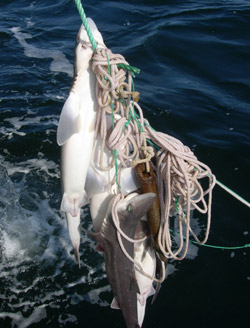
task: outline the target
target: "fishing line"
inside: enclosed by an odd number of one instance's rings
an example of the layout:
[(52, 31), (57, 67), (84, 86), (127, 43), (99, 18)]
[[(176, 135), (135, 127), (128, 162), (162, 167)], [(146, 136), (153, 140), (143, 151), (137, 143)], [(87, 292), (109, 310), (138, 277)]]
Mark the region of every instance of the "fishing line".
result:
[(90, 29), (90, 27), (88, 23), (86, 15), (80, 0), (74, 0), (75, 3), (78, 10), (79, 14), (81, 18), (86, 31), (92, 46), (93, 50), (96, 51), (97, 47), (97, 43), (96, 43), (92, 33)]
[[(190, 239), (189, 241), (194, 244), (201, 246), (203, 246), (211, 248), (226, 250), (234, 250), (246, 248), (250, 247), (250, 244), (246, 244), (241, 246), (222, 246), (212, 245), (205, 243), (201, 245), (197, 242), (193, 240)], [(178, 235), (179, 235), (178, 233), (170, 229), (173, 234)]]

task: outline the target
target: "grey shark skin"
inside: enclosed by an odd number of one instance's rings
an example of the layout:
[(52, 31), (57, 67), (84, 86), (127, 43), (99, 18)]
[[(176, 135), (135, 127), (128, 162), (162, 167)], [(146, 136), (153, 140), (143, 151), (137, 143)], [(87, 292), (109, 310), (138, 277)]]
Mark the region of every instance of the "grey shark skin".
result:
[[(110, 210), (103, 222), (100, 233), (89, 233), (99, 244), (103, 250), (107, 276), (115, 298), (118, 304), (117, 304), (121, 309), (128, 328), (141, 328), (138, 323), (137, 304), (137, 293), (140, 293), (135, 276), (134, 265), (124, 254), (120, 247), (117, 237), (117, 231), (111, 215), (111, 211)], [(118, 214), (120, 227), (125, 234), (130, 238), (134, 238), (136, 227), (140, 218), (144, 216), (151, 207), (155, 199), (155, 193), (146, 193), (146, 194), (135, 196), (134, 198), (127, 200), (125, 199), (118, 208)], [(129, 255), (134, 259), (134, 244), (121, 237), (125, 248)]]

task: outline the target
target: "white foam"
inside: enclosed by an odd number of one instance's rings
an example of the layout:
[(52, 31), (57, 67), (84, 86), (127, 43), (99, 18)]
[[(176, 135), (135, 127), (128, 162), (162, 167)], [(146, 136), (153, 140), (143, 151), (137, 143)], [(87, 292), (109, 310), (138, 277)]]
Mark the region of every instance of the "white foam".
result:
[[(12, 139), (15, 135), (24, 136), (28, 133), (23, 131), (19, 131), (23, 128), (28, 127), (36, 125), (40, 127), (43, 126), (49, 126), (53, 125), (57, 126), (58, 124), (58, 117), (55, 115), (37, 116), (33, 116), (35, 114), (26, 112), (25, 115), (18, 117), (5, 118), (3, 122), (7, 122), (10, 124), (3, 124), (0, 128), (0, 133), (6, 136), (8, 136), (8, 139)], [(54, 128), (50, 129), (47, 128), (45, 132), (48, 136), (52, 131), (54, 134)]]
[(32, 18), (25, 18), (25, 20), (27, 28), (28, 28), (32, 27), (35, 23), (30, 19)]
[(2, 233), (3, 240), (2, 241), (2, 246), (4, 249), (4, 257), (8, 259), (19, 257), (19, 258), (23, 257), (24, 253), (23, 251), (20, 251), (21, 247), (20, 241), (16, 238), (8, 235), (7, 234), (4, 230)]
[(46, 305), (44, 304), (41, 305), (36, 308), (35, 308), (31, 315), (27, 318), (26, 317), (19, 321), (18, 326), (20, 328), (26, 328), (30, 326), (30, 325), (34, 323), (39, 322), (43, 319), (47, 317), (46, 308), (45, 309)]
[[(40, 152), (39, 152), (36, 158), (29, 159), (25, 161), (22, 161), (17, 164), (12, 162), (9, 162), (5, 161), (5, 165), (8, 172), (9, 177), (10, 176), (16, 173), (22, 173), (27, 174), (31, 172), (32, 171), (36, 171), (38, 170), (43, 172), (47, 174), (43, 178), (47, 180), (48, 177), (60, 179), (60, 173), (59, 165), (52, 161), (45, 158), (43, 158), (44, 154)], [(0, 155), (0, 160), (2, 161), (4, 160), (3, 156)]]
[(104, 307), (104, 306), (108, 306), (110, 305), (107, 301), (103, 300), (100, 299), (100, 294), (103, 292), (109, 292), (111, 291), (111, 287), (109, 285), (97, 289), (93, 289), (87, 294), (92, 305), (93, 304), (97, 304)]
[(30, 34), (21, 32), (21, 31), (20, 27), (12, 27), (10, 30), (23, 48), (24, 48), (24, 53), (27, 57), (40, 58), (52, 58), (52, 61), (50, 66), (50, 70), (54, 72), (63, 72), (67, 74), (72, 77), (73, 75), (73, 66), (68, 60), (65, 56), (63, 52), (56, 50), (52, 50), (48, 49), (38, 48), (26, 42), (27, 39), (31, 39), (33, 37)]
[(168, 263), (166, 269), (166, 278), (169, 276), (175, 274), (173, 273), (177, 271), (177, 270), (175, 266), (176, 265), (174, 265), (170, 263)]
[[(194, 259), (198, 256), (199, 249), (199, 245), (198, 247), (197, 244), (192, 243), (191, 240), (193, 239), (191, 235), (190, 237), (190, 242), (189, 240), (188, 250), (185, 259), (193, 260)], [(193, 212), (191, 212), (190, 223), (190, 225), (193, 231), (198, 237), (201, 232), (202, 231), (200, 223), (198, 219), (197, 218), (193, 218)], [(178, 246), (180, 245), (180, 236), (178, 232), (179, 231), (178, 220), (176, 217), (175, 222), (175, 226), (173, 235), (173, 239)], [(183, 229), (183, 236), (185, 236), (186, 232), (186, 227), (184, 224)], [(185, 246), (186, 245), (184, 245), (183, 250)]]
[[(67, 315), (64, 313), (60, 315), (58, 319), (58, 322), (62, 325), (60, 326), (65, 327), (66, 324), (73, 323), (77, 323), (78, 321), (77, 317), (73, 315)], [(67, 318), (64, 317), (67, 316)]]
[(12, 313), (10, 312), (1, 312), (0, 314), (0, 318), (1, 318), (5, 319), (4, 318), (8, 317), (12, 319), (11, 326), (11, 327), (15, 328), (13, 327), (19, 327), (19, 323), (22, 321), (23, 317), (21, 312)]

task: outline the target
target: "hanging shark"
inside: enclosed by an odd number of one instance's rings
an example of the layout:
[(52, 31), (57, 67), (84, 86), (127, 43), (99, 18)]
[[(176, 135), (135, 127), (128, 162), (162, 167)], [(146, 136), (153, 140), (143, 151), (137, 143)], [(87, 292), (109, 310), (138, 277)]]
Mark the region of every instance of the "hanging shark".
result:
[[(85, 188), (89, 198), (91, 215), (95, 232), (99, 232), (101, 229), (105, 215), (109, 210), (109, 204), (114, 195), (113, 191), (115, 182), (115, 169), (114, 167), (109, 170), (101, 171), (98, 163), (100, 159), (102, 140), (98, 134), (95, 144), (90, 165), (87, 176)], [(134, 256), (143, 268), (146, 273), (154, 277), (156, 272), (156, 259), (155, 252), (152, 246), (149, 238), (146, 240), (135, 244), (134, 249)], [(142, 325), (145, 314), (146, 304), (147, 298), (155, 293), (155, 289), (153, 287), (153, 281), (136, 270), (135, 273), (139, 288), (141, 294), (137, 293), (137, 304), (138, 322), (141, 327)], [(126, 195), (126, 201), (134, 197), (140, 195), (135, 191), (139, 189), (139, 184), (134, 167), (122, 168), (120, 178), (121, 194)], [(141, 238), (150, 233), (147, 226), (147, 218), (144, 216), (145, 221), (139, 220), (136, 230), (136, 235)], [(110, 152), (105, 145), (102, 155), (102, 159), (103, 165), (107, 167), (110, 163)], [(120, 309), (115, 297), (111, 304), (111, 308)], [(110, 117), (106, 117), (108, 130), (111, 128), (112, 122)], [(115, 120), (119, 120), (120, 116), (116, 115)], [(100, 244), (98, 245), (97, 250), (101, 250)]]
[[(63, 107), (60, 117), (57, 132), (57, 144), (62, 147), (61, 154), (61, 166), (62, 188), (63, 195), (61, 205), (61, 211), (66, 212), (67, 222), (70, 236), (75, 252), (75, 256), (79, 264), (80, 224), (80, 208), (87, 203), (87, 198), (85, 188), (86, 177), (91, 157), (94, 141), (94, 134), (96, 118), (97, 104), (95, 93), (95, 84), (96, 80), (89, 63), (93, 53), (86, 31), (82, 25), (77, 36), (77, 44), (75, 50), (74, 79), (69, 95)], [(94, 37), (97, 42), (99, 47), (105, 48), (102, 37), (95, 24), (90, 18), (87, 19)]]
[[(100, 248), (103, 249), (107, 276), (114, 295), (114, 300), (112, 303), (112, 307), (121, 309), (128, 328), (140, 328), (140, 325), (138, 321), (137, 304), (137, 296), (140, 292), (136, 279), (134, 265), (126, 256), (123, 252), (119, 244), (117, 236), (117, 230), (114, 224), (111, 213), (112, 201), (111, 200), (107, 214), (103, 221), (100, 232), (96, 233), (87, 232), (98, 242)], [(124, 199), (118, 206), (119, 225), (123, 232), (130, 238), (134, 238), (137, 224), (141, 217), (143, 217), (152, 205), (156, 197), (154, 193), (147, 193), (142, 195), (138, 195), (132, 198)], [(131, 257), (134, 258), (134, 244), (121, 237), (123, 243), (126, 250)]]
[[(143, 269), (145, 273), (154, 278), (156, 274), (156, 255), (150, 237), (149, 227), (145, 217), (145, 220), (140, 220), (137, 226), (136, 230), (135, 239), (140, 239), (146, 236), (149, 236), (146, 240), (135, 243), (134, 248), (135, 260), (140, 264)], [(137, 282), (140, 290), (140, 294), (137, 294), (137, 303), (138, 321), (141, 327), (143, 322), (145, 314), (147, 298), (155, 294), (155, 290), (153, 286), (153, 280), (149, 278), (144, 275), (137, 269), (135, 272)]]

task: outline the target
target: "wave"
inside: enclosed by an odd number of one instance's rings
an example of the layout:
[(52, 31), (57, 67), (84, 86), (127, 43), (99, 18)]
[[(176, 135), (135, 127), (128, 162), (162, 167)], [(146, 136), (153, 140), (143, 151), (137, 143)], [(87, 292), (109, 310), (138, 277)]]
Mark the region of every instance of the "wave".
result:
[(21, 28), (19, 27), (12, 27), (10, 30), (23, 48), (24, 48), (24, 53), (27, 57), (40, 58), (52, 58), (52, 61), (50, 65), (50, 70), (53, 72), (58, 72), (62, 73), (63, 72), (67, 74), (72, 77), (73, 75), (73, 66), (68, 60), (62, 51), (46, 49), (36, 47), (26, 42), (27, 39), (32, 39), (32, 35), (30, 34), (21, 32)]
[[(34, 160), (20, 163), (15, 169), (13, 163), (4, 162), (9, 171), (10, 176), (24, 173), (26, 177), (14, 185), (9, 176), (5, 167), (0, 164), (0, 219), (0, 274), (1, 282), (0, 293), (1, 303), (0, 307), (1, 313), (0, 318), (11, 322), (11, 327), (26, 327), (47, 317), (49, 309), (54, 307), (59, 301), (70, 307), (72, 296), (75, 304), (85, 301), (98, 304), (102, 306), (107, 306), (108, 302), (99, 297), (103, 292), (108, 290), (101, 258), (98, 254), (96, 262), (100, 262), (94, 268), (83, 261), (80, 271), (75, 263), (66, 225), (66, 222), (57, 209), (51, 206), (50, 199), (53, 195), (50, 189), (38, 190), (42, 187), (38, 183), (34, 189), (26, 188), (27, 180), (32, 178), (34, 184), (36, 174), (42, 174), (45, 179), (47, 175), (47, 184), (51, 185), (49, 179), (55, 179), (55, 175), (49, 171), (48, 167), (58, 172), (56, 165), (44, 159), (42, 161)], [(96, 259), (95, 243), (83, 235), (82, 240), (85, 246), (83, 252)], [(83, 210), (83, 223), (85, 227), (89, 228), (88, 210)], [(73, 320), (73, 315), (69, 313), (67, 317), (68, 321)]]
[[(80, 271), (74, 261), (73, 253), (69, 238), (65, 220), (61, 217), (58, 204), (51, 203), (51, 198), (60, 198), (60, 190), (55, 194), (55, 182), (59, 180), (58, 171), (58, 165), (41, 155), (40, 159), (27, 160), (19, 163), (7, 162), (0, 158), (6, 167), (0, 165), (0, 215), (1, 219), (0, 224), (0, 276), (2, 283), (0, 289), (0, 297), (2, 301), (0, 307), (1, 311), (0, 320), (11, 321), (11, 327), (27, 327), (33, 323), (40, 322), (50, 322), (49, 313), (53, 308), (55, 321), (61, 323), (62, 328), (69, 323), (77, 325), (77, 319), (74, 315), (73, 307), (78, 307), (86, 302), (104, 307), (109, 306), (109, 300), (111, 296), (111, 289), (107, 282), (102, 255), (95, 251), (96, 244), (87, 236), (83, 234), (80, 251), (82, 260)], [(82, 227), (92, 230), (92, 225), (88, 207), (82, 210)], [(198, 247), (190, 244), (188, 259), (194, 259), (198, 252)], [(167, 268), (167, 276), (171, 275), (177, 270), (174, 263), (170, 263)], [(60, 317), (64, 308), (66, 312), (65, 319), (61, 321)], [(10, 177), (16, 180), (15, 184), (11, 181)], [(17, 180), (17, 175), (23, 177)], [(178, 243), (178, 236), (176, 236), (176, 243)], [(200, 229), (197, 225), (194, 230)]]

